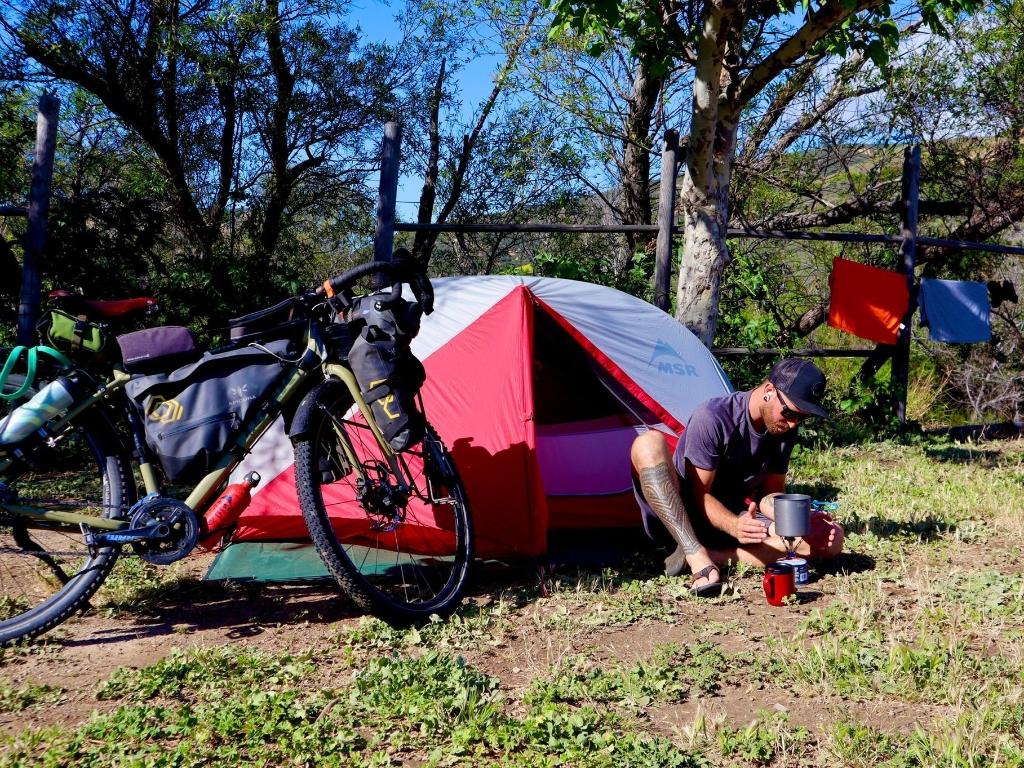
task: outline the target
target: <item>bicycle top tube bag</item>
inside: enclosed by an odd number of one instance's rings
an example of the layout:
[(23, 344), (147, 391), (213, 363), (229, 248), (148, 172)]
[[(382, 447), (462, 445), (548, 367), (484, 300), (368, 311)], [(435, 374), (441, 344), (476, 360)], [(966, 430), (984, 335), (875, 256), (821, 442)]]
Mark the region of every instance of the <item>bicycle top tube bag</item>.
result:
[(116, 340), (121, 353), (124, 370), (129, 373), (150, 374), (170, 370), (195, 360), (200, 354), (191, 331), (187, 328), (180, 326), (162, 326), (119, 335)]
[(287, 361), (288, 341), (268, 343), (264, 348), (251, 346), (218, 353), (208, 353), (196, 362), (169, 373), (135, 377), (127, 383), (126, 390), (143, 420), (147, 444), (159, 460), (169, 482), (195, 482), (213, 470), (231, 441), (237, 437), (247, 418), (258, 409), (267, 393), (292, 367)]
[(386, 294), (375, 294), (357, 299), (349, 310), (347, 316), (353, 342), (348, 354), (348, 361), (365, 400), (370, 405), (375, 419), (385, 438), (395, 450), (404, 450), (417, 444), (422, 438), (426, 419), (419, 410), (415, 398), (425, 380), (425, 372), (421, 362), (411, 353), (410, 344), (419, 331), (422, 311), (419, 304), (400, 299), (390, 305), (378, 303)]

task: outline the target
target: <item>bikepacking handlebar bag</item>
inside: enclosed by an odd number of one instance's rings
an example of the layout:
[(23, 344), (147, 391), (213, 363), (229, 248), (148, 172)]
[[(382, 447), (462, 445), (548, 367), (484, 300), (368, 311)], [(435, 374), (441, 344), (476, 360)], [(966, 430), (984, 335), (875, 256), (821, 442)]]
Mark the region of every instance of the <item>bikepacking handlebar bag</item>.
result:
[(425, 380), (425, 372), (421, 362), (412, 354), (409, 344), (419, 331), (422, 310), (418, 304), (400, 299), (388, 306), (379, 302), (386, 294), (377, 294), (358, 298), (346, 314), (353, 341), (348, 354), (348, 360), (361, 392), (385, 438), (394, 449), (399, 451), (412, 447), (422, 439), (426, 420), (417, 407), (416, 396)]
[(262, 404), (264, 396), (292, 366), (284, 358), (288, 348), (288, 341), (280, 341), (260, 347), (251, 346), (219, 353), (208, 353), (196, 362), (169, 373), (134, 377), (125, 387), (143, 422), (146, 442), (160, 462), (169, 482), (196, 482), (213, 470), (232, 440), (236, 438), (246, 421)]

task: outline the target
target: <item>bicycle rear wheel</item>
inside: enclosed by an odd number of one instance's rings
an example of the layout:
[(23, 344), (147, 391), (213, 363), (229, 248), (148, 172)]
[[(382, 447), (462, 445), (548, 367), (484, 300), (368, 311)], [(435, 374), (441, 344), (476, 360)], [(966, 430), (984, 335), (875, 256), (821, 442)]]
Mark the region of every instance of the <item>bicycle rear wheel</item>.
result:
[(84, 607), (112, 570), (121, 548), (117, 547), (89, 549), (80, 526), (32, 521), (5, 509), (4, 505), (30, 507), (106, 517), (122, 516), (134, 497), (131, 475), (110, 427), (98, 418), (70, 427), (52, 445), (42, 444), (24, 448), (24, 459), (17, 459), (0, 476), (0, 646), (47, 632)]
[(401, 622), (450, 614), (457, 606), (467, 580), (472, 554), (472, 526), (466, 494), (451, 458), (434, 429), (428, 426), (422, 444), (398, 455), (412, 486), (404, 490), (388, 465), (373, 434), (360, 415), (345, 414), (351, 407), (351, 398), (341, 385), (323, 387), (306, 438), (295, 445), (296, 483), (301, 507), (311, 536), (322, 558), (340, 585), (360, 607), (387, 620)]

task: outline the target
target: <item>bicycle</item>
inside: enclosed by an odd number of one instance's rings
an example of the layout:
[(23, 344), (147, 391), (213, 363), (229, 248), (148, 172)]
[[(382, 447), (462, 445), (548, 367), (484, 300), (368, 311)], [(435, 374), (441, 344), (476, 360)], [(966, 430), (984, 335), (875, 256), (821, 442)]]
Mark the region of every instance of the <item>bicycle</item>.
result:
[[(125, 363), (108, 366), (109, 377), (95, 375), (82, 364), (56, 367), (47, 378), (68, 390), (70, 401), (23, 439), (3, 444), (5, 418), (0, 430), (0, 646), (43, 634), (86, 607), (125, 549), (157, 566), (180, 560), (213, 535), (204, 520), (233, 471), (280, 415), (293, 442), (298, 499), (312, 540), (334, 579), (360, 608), (391, 621), (406, 622), (447, 615), (457, 607), (467, 580), (473, 551), (473, 530), (466, 494), (451, 455), (423, 415), (420, 441), (405, 450), (395, 450), (382, 432), (348, 362), (352, 308), (367, 298), (379, 309), (414, 304), (401, 298), (402, 286), (408, 283), (422, 312), (431, 312), (434, 293), (421, 267), (397, 254), (395, 262), (363, 264), (326, 281), (321, 287), (232, 322), (241, 337), (170, 374), (133, 374)], [(241, 401), (231, 423), (216, 434), (219, 443), (191, 466), (192, 487), (183, 500), (165, 494), (165, 485), (191, 475), (152, 447), (155, 425), (174, 427), (182, 407), (172, 399), (132, 399), (152, 379), (172, 381), (200, 368), (204, 361), (245, 375), (258, 370), (268, 382), (260, 393), (238, 385)], [(392, 289), (359, 296), (352, 291), (358, 280), (373, 273), (387, 279)], [(347, 519), (332, 513), (347, 509)]]

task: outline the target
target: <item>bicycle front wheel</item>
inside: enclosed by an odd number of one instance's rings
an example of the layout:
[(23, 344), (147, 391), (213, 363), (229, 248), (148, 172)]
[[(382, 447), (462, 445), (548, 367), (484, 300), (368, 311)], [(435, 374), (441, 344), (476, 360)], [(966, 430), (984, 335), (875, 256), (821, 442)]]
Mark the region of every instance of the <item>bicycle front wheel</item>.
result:
[(307, 437), (295, 445), (296, 481), (300, 504), (312, 538), (325, 564), (345, 591), (361, 608), (390, 621), (403, 622), (450, 614), (458, 604), (467, 580), (472, 554), (472, 527), (466, 494), (452, 459), (434, 429), (428, 426), (422, 444), (398, 455), (410, 485), (404, 487), (388, 464), (373, 433), (359, 414), (348, 414), (352, 400), (342, 386), (327, 386), (321, 391)]
[(119, 553), (119, 547), (88, 548), (80, 526), (35, 520), (16, 514), (18, 507), (108, 517), (121, 517), (133, 496), (130, 473), (110, 427), (100, 419), (70, 427), (51, 443), (24, 447), (23, 458), (16, 459), (0, 475), (0, 646), (47, 632), (84, 608), (112, 569)]

